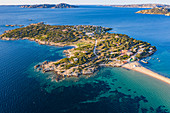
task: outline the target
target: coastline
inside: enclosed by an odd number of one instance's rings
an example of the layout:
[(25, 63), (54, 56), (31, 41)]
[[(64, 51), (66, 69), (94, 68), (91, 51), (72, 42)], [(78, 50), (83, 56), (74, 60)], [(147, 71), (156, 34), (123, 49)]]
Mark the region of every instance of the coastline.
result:
[(144, 67), (137, 61), (131, 63), (125, 64), (121, 67), (128, 69), (136, 71), (144, 74), (157, 79), (170, 85), (170, 79), (161, 75), (150, 70)]
[(0, 37), (1, 40), (11, 41), (16, 40), (25, 40), (34, 41), (39, 44), (42, 45), (56, 46), (59, 47), (72, 46), (75, 48), (77, 48), (77, 45), (73, 44), (68, 45), (64, 43), (58, 43), (46, 41), (42, 41), (39, 39), (37, 39), (26, 37), (22, 39), (8, 38), (3, 38), (5, 37), (2, 38)]
[[(39, 64), (33, 67), (35, 68), (33, 69), (42, 70), (42, 72), (46, 72), (53, 71), (60, 75), (64, 77), (76, 76), (77, 77), (80, 75), (89, 75), (93, 74), (97, 70), (99, 66), (120, 67), (121, 67), (137, 71), (153, 77), (170, 84), (170, 82), (169, 78), (167, 78), (151, 71), (151, 70), (145, 68), (140, 65), (139, 62), (132, 62), (137, 60), (141, 59), (139, 58), (147, 57), (151, 55), (156, 51), (156, 47), (152, 46), (145, 42), (134, 40), (133, 37), (131, 41), (134, 41), (136, 45), (124, 45), (124, 47), (128, 46), (128, 48), (121, 50), (119, 46), (122, 44), (116, 39), (118, 39), (124, 42), (130, 40), (126, 40), (130, 37), (126, 35), (125, 34), (124, 38), (122, 34), (110, 34), (114, 39), (110, 38), (106, 38), (109, 34), (105, 34), (107, 35), (99, 41), (99, 45), (97, 45), (97, 40), (94, 36), (93, 38), (93, 33), (89, 35), (89, 32), (84, 32), (87, 33), (82, 36), (87, 35), (92, 38), (88, 39), (80, 38), (77, 39), (80, 39), (72, 42), (66, 42), (62, 41), (57, 43), (50, 40), (41, 40), (41, 38), (32, 38), (25, 36), (18, 38), (11, 37), (13, 38), (8, 37), (8, 35), (11, 31), (7, 31), (4, 33), (9, 33), (5, 35), (0, 35), (2, 40), (27, 40), (34, 41), (41, 45), (46, 45), (62, 47), (67, 46), (74, 46), (74, 48), (78, 48), (78, 46), (81, 46), (76, 44), (84, 43), (88, 44), (90, 41), (90, 43), (94, 42), (94, 45), (85, 47), (79, 48), (81, 50), (76, 50), (72, 49), (66, 50), (63, 51), (67, 57), (67, 58), (62, 59), (54, 62), (50, 62), (44, 61), (41, 65)], [(48, 27), (50, 26), (47, 26), (43, 23), (39, 23), (34, 25), (39, 27), (43, 26)], [(114, 46), (118, 46), (120, 50), (119, 51), (118, 49), (119, 53), (115, 52), (116, 48), (114, 48)], [(103, 32), (109, 31), (108, 30), (108, 28), (102, 28)], [(114, 42), (111, 44), (106, 42), (109, 41)], [(64, 29), (63, 33), (64, 32), (69, 30), (68, 29)], [(101, 54), (97, 55), (96, 51)], [(98, 50), (96, 50), (96, 46), (98, 46)], [(89, 26), (82, 26), (86, 28)], [(77, 29), (77, 27), (73, 28), (71, 29)], [(80, 37), (83, 35), (79, 33)], [(129, 48), (133, 46), (135, 48)], [(96, 33), (98, 33), (97, 30)], [(92, 40), (95, 39), (95, 41)], [(110, 27), (109, 30), (111, 29)], [(88, 48), (90, 47), (91, 49)]]
[[(170, 112), (170, 85), (162, 81), (142, 73), (121, 67), (103, 66), (99, 67), (92, 75), (81, 75), (77, 77), (68, 77), (62, 78), (63, 76), (53, 71), (43, 73), (42, 70), (34, 69), (34, 65), (41, 65), (44, 61), (51, 62), (55, 62), (61, 59), (68, 58), (63, 51), (75, 48), (70, 46), (61, 47), (53, 45), (38, 44), (38, 42), (25, 39), (25, 40), (17, 36), (18, 40), (5, 41), (0, 39), (0, 51), (1, 49), (0, 58), (0, 72), (1, 82), (0, 89), (1, 93), (0, 100), (2, 99), (0, 107), (0, 113), (9, 112), (21, 113), (28, 112), (28, 113), (41, 112), (57, 113), (64, 112), (96, 112), (100, 113), (109, 112), (116, 112), (120, 113), (129, 112), (129, 113), (142, 112), (152, 113), (161, 111)], [(152, 55), (141, 59), (139, 62), (142, 66), (152, 71), (170, 79), (170, 32), (169, 34), (170, 24), (169, 18), (163, 15), (135, 14), (135, 12), (143, 9), (135, 8), (117, 8), (98, 6), (87, 6), (75, 9), (34, 9), (14, 7), (1, 7), (0, 35), (7, 30), (12, 30), (19, 27), (6, 27), (5, 24), (23, 24), (25, 28), (30, 24), (44, 21), (47, 24), (57, 26), (63, 26), (67, 25), (71, 26), (80, 25), (98, 25), (104, 27), (109, 27), (114, 28), (107, 33), (124, 34), (135, 39), (147, 42), (156, 47), (157, 51)], [(86, 44), (85, 43), (77, 44), (78, 48)], [(98, 51), (99, 46), (97, 46), (96, 51), (97, 55), (102, 52)], [(94, 48), (95, 40), (91, 44)], [(43, 1), (47, 3), (51, 1)], [(54, 40), (49, 40), (49, 42), (54, 41)], [(98, 44), (101, 42), (99, 39)], [(39, 39), (44, 40), (40, 38), (34, 38)], [(141, 60), (145, 61), (147, 62), (142, 62)], [(61, 79), (58, 81), (55, 79)], [(50, 39), (52, 34), (50, 34)]]
[(152, 14), (157, 15), (161, 15), (170, 16), (170, 12), (169, 12), (168, 8), (161, 8), (157, 7), (159, 8), (154, 8), (150, 9), (137, 11), (136, 13), (141, 14), (149, 14), (154, 15)]
[[(108, 66), (113, 67), (120, 67), (128, 69), (142, 73), (149, 76), (157, 79), (168, 84), (170, 84), (170, 79), (161, 75), (150, 70), (144, 67), (137, 61), (133, 62), (131, 62), (126, 64), (120, 65), (116, 66), (118, 65), (114, 65), (114, 66), (109, 64)], [(25, 40), (34, 41), (41, 45), (45, 45), (56, 46), (60, 47), (69, 46), (75, 46), (73, 47), (77, 48), (77, 45), (72, 45), (74, 44), (69, 45), (58, 43), (50, 42), (46, 41), (42, 41), (38, 39), (30, 38), (24, 37), (26, 38), (24, 38), (20, 40)], [(48, 69), (49, 68), (49, 64), (51, 65), (56, 62), (59, 62), (57, 61), (53, 62), (49, 62), (47, 65)], [(17, 39), (5, 38), (0, 39), (3, 40), (15, 40)], [(107, 66), (106, 64), (104, 65), (99, 65), (102, 66)], [(90, 74), (92, 74), (91, 72)]]

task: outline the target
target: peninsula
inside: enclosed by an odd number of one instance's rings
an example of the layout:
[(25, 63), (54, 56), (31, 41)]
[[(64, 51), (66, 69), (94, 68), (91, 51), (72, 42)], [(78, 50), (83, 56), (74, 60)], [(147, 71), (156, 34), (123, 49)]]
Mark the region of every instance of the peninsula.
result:
[(156, 14), (163, 15), (170, 16), (170, 9), (164, 8), (154, 8), (152, 9), (142, 10), (135, 13), (149, 14)]
[[(151, 55), (156, 52), (156, 47), (151, 45), (150, 43), (144, 42), (130, 37), (124, 34), (108, 33), (110, 32), (106, 32), (112, 29), (110, 28), (100, 26), (88, 25), (51, 25), (45, 24), (43, 22), (35, 24), (31, 24), (25, 27), (12, 30), (5, 31), (0, 37), (3, 40), (13, 40), (26, 39), (38, 42), (40, 44), (52, 45), (57, 46), (75, 46), (71, 49), (63, 50), (67, 57), (57, 61), (51, 62), (46, 61), (33, 67), (36, 69), (45, 72), (53, 71), (56, 75), (53, 79), (57, 81), (62, 79), (66, 77), (77, 77), (80, 75), (90, 75), (97, 71), (100, 66), (123, 67), (130, 69), (134, 68), (141, 73), (141, 67), (137, 64), (132, 64), (134, 62)], [(156, 74), (150, 72), (152, 71), (148, 71), (144, 74), (147, 74), (158, 79)], [(164, 78), (169, 82), (169, 79)], [(131, 64), (129, 67), (128, 64)], [(159, 79), (162, 80), (164, 79)]]
[(32, 5), (23, 5), (19, 7), (21, 8), (53, 8), (51, 9), (58, 8), (78, 8), (78, 6), (66, 4), (67, 3), (62, 3), (58, 4), (57, 5), (55, 4), (46, 4)]
[(166, 8), (170, 8), (170, 5), (160, 4), (132, 4), (128, 5), (108, 5), (114, 7), (118, 7), (131, 8), (154, 8), (159, 7)]

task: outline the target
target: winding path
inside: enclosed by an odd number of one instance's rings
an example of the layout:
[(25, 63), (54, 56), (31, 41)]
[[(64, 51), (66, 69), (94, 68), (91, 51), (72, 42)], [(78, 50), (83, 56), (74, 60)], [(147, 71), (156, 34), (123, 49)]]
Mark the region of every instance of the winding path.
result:
[(97, 58), (98, 56), (96, 53), (97, 40), (95, 38), (95, 46), (93, 52), (94, 53)]

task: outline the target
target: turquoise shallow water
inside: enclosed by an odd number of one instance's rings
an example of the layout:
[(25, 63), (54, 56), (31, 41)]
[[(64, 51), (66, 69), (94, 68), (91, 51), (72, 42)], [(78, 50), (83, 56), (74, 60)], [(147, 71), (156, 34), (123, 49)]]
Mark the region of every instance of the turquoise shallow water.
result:
[[(71, 47), (63, 47), (65, 48), (42, 45), (38, 45), (37, 43), (29, 41), (4, 41), (0, 40), (0, 112), (5, 113), (36, 113), (73, 112), (81, 113), (94, 112), (134, 113), (145, 111), (152, 112), (165, 112), (165, 109), (169, 109), (170, 104), (170, 86), (162, 82), (139, 73), (121, 68), (101, 68), (100, 71), (91, 77), (83, 76), (80, 78), (70, 78), (58, 83), (51, 81), (51, 73), (43, 74), (32, 69), (34, 65), (45, 60), (53, 61), (65, 57), (62, 52), (64, 49), (68, 49)], [(22, 24), (27, 25), (36, 22), (44, 21), (50, 24), (87, 24), (100, 25), (113, 28), (113, 32), (124, 33), (138, 39), (150, 42), (158, 48), (158, 51), (152, 56), (155, 60), (150, 60), (148, 65), (143, 65), (170, 78), (170, 66), (169, 68), (170, 56), (170, 34), (169, 30), (170, 26), (170, 18), (168, 17), (157, 15), (147, 15), (133, 14), (140, 9), (115, 8), (96, 6), (84, 6), (79, 9), (21, 9), (17, 7), (4, 7), (0, 6), (0, 33), (2, 33), (6, 30), (15, 28), (9, 27), (5, 27), (5, 24)], [(160, 58), (161, 62), (155, 59)], [(28, 19), (32, 19), (34, 21), (28, 21)]]

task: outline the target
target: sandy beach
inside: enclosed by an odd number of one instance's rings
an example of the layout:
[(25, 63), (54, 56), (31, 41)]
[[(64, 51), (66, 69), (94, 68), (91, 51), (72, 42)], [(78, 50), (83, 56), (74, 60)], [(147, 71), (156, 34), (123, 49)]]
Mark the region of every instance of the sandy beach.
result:
[(138, 62), (137, 61), (135, 62), (129, 63), (122, 66), (124, 68), (130, 69), (136, 71), (150, 76), (160, 80), (168, 84), (170, 84), (170, 79), (156, 73), (144, 67)]

